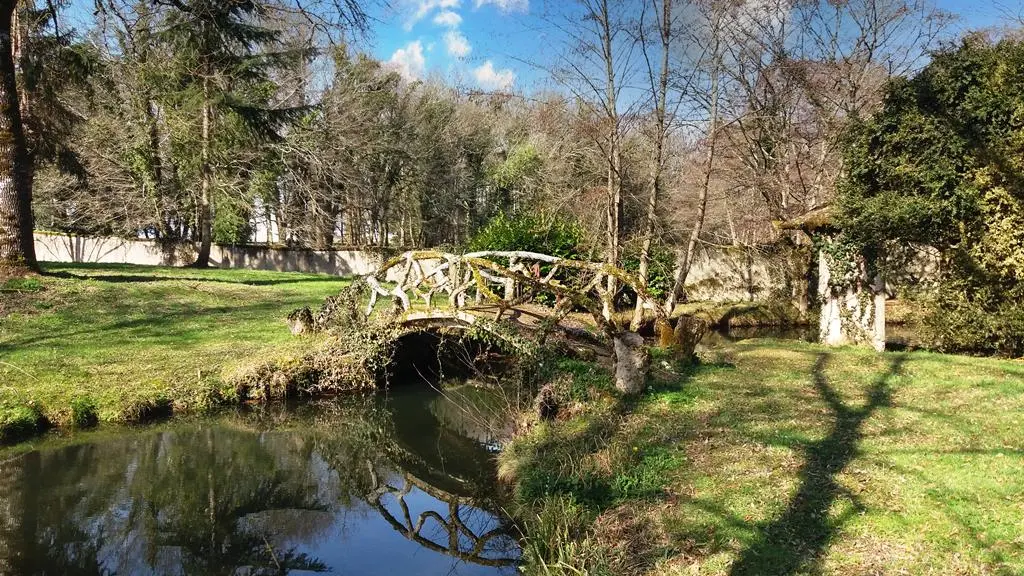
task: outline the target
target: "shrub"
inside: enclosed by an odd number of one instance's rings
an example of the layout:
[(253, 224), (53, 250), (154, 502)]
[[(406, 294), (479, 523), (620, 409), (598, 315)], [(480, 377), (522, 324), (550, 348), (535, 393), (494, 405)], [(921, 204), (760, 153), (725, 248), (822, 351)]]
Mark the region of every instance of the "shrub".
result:
[(1024, 357), (1024, 306), (1020, 298), (997, 296), (987, 297), (987, 290), (965, 290), (957, 283), (942, 286), (933, 298), (928, 300), (923, 322), (923, 337), (930, 346), (940, 351), (979, 354), (995, 354), (1012, 357)]
[(98, 423), (98, 414), (96, 402), (90, 398), (86, 397), (78, 398), (71, 401), (72, 422), (76, 428), (86, 428), (94, 426)]
[(883, 109), (864, 122), (852, 122), (844, 147), (845, 175), (839, 183), (837, 223), (862, 252), (884, 255), (891, 263), (892, 246), (931, 246), (941, 254), (937, 293), (932, 296), (924, 324), (934, 346), (942, 350), (1019, 356), (1024, 353), (1024, 307), (1019, 303), (1024, 293), (1024, 189), (1020, 149), (1024, 136), (1020, 121), (1024, 103), (1024, 41), (1014, 37), (992, 42), (979, 35), (933, 54), (930, 63), (911, 79), (895, 79), (887, 86)]
[[(585, 238), (582, 228), (574, 221), (562, 218), (546, 219), (529, 215), (508, 216), (499, 214), (477, 233), (468, 245), (469, 251), (522, 251), (537, 252), (569, 259), (585, 259)], [(542, 293), (535, 296), (536, 301), (550, 305), (556, 301), (552, 294)], [(562, 270), (556, 278), (567, 284), (568, 275), (572, 272)], [(541, 274), (546, 274), (551, 270), (550, 266), (545, 265), (540, 267)]]
[[(662, 299), (672, 287), (675, 262), (675, 257), (671, 250), (662, 246), (653, 246), (651, 250), (647, 290), (655, 299)], [(627, 252), (622, 261), (622, 268), (632, 274), (636, 275), (639, 269), (640, 260), (639, 252)], [(635, 303), (635, 295), (632, 290), (626, 287), (630, 300)]]
[(484, 226), (470, 241), (468, 247), (472, 251), (525, 251), (538, 252), (565, 258), (578, 259), (585, 253), (585, 238), (582, 228), (572, 220), (561, 218), (548, 219), (523, 214), (512, 216), (499, 214)]
[(15, 406), (0, 406), (0, 445), (17, 442), (33, 435), (40, 431), (45, 426), (45, 421), (37, 408), (21, 405)]

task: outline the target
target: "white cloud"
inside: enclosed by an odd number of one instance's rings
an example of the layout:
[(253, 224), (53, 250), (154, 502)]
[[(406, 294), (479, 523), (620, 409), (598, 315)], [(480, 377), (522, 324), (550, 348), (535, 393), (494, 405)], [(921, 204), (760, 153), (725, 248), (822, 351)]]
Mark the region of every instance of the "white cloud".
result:
[(509, 69), (504, 69), (496, 70), (492, 62), (488, 59), (484, 64), (472, 70), (474, 78), (479, 86), (487, 90), (508, 90), (515, 81), (515, 75), (513, 71)]
[(529, 7), (529, 0), (475, 0), (476, 9), (488, 4), (496, 6), (504, 13), (521, 12), (527, 12)]
[(410, 81), (417, 79), (422, 76), (425, 69), (425, 59), (421, 42), (417, 40), (410, 43), (394, 52), (387, 64), (397, 70), (402, 77)]
[(411, 30), (415, 23), (421, 20), (431, 12), (436, 9), (449, 10), (460, 7), (461, 0), (415, 0), (414, 4), (415, 9), (409, 20), (405, 24), (406, 30)]
[(449, 30), (444, 36), (444, 40), (448, 54), (457, 58), (465, 58), (471, 52), (472, 48), (466, 37), (456, 30)]
[(437, 14), (433, 19), (434, 24), (454, 28), (459, 26), (462, 21), (462, 17), (456, 12), (450, 10), (446, 10)]

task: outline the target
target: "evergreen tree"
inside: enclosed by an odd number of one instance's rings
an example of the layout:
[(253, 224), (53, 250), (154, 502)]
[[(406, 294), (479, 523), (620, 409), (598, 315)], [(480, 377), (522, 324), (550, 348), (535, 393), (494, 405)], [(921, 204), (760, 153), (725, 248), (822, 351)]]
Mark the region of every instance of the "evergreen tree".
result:
[(304, 112), (304, 106), (276, 107), (269, 102), (273, 86), (270, 76), (272, 70), (311, 53), (298, 54), (295, 49), (281, 49), (281, 32), (264, 25), (269, 11), (268, 5), (257, 0), (167, 0), (172, 8), (161, 36), (174, 48), (180, 88), (177, 95), (179, 107), (198, 102), (199, 132), (199, 190), (197, 223), (200, 244), (196, 267), (208, 267), (213, 233), (214, 203), (213, 187), (217, 167), (216, 156), (217, 131), (234, 128), (243, 131), (255, 144), (278, 138), (280, 126)]

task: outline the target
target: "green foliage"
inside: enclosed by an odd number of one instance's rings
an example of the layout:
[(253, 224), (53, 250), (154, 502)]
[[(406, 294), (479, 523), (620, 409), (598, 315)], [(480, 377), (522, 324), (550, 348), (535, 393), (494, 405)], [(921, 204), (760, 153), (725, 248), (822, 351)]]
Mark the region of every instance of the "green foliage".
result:
[(585, 237), (582, 228), (576, 223), (568, 219), (557, 217), (548, 219), (525, 214), (510, 216), (500, 213), (484, 226), (469, 242), (469, 249), (473, 251), (491, 250), (496, 251), (532, 251), (572, 259), (580, 258), (585, 252)]
[(39, 410), (34, 407), (20, 405), (6, 406), (0, 402), (0, 445), (19, 441), (33, 435), (42, 428), (43, 421)]
[(589, 529), (593, 519), (591, 512), (570, 497), (548, 497), (539, 502), (535, 508), (522, 522), (524, 537), (522, 573), (531, 576), (573, 576), (610, 574), (601, 550), (589, 536)]
[(88, 397), (75, 398), (71, 402), (71, 412), (72, 424), (78, 428), (86, 428), (94, 426), (98, 423), (98, 407), (96, 401)]
[[(654, 298), (661, 299), (671, 288), (674, 281), (673, 275), (675, 264), (675, 255), (669, 247), (662, 245), (657, 245), (651, 247), (647, 289)], [(640, 261), (639, 253), (631, 250), (624, 255), (621, 264), (624, 270), (633, 274), (638, 273)]]
[(249, 218), (250, 204), (246, 202), (230, 202), (229, 198), (218, 204), (214, 217), (212, 230), (214, 242), (220, 244), (236, 244), (245, 243), (250, 237), (253, 231), (251, 222)]
[(896, 80), (889, 86), (884, 108), (875, 118), (858, 124), (850, 133), (846, 150), (847, 176), (841, 185), (839, 221), (852, 244), (880, 251), (892, 243), (917, 243), (938, 247), (943, 254), (942, 287), (933, 299), (928, 323), (941, 349), (1018, 355), (1024, 352), (1024, 346), (1011, 344), (1019, 339), (1019, 320), (1024, 314), (1024, 203), (1024, 41), (1009, 39), (994, 44), (972, 37), (958, 47), (936, 54), (931, 64), (911, 80)]
[(38, 278), (9, 278), (0, 283), (0, 293), (5, 292), (25, 292), (32, 293), (42, 291), (42, 284)]
[(605, 369), (591, 362), (565, 358), (561, 358), (556, 361), (555, 367), (556, 373), (569, 376), (569, 385), (568, 395), (571, 400), (582, 401), (592, 400), (596, 393), (609, 392), (614, 389), (611, 374)]
[(1001, 288), (975, 283), (968, 279), (950, 279), (939, 287), (936, 293), (923, 300), (928, 305), (923, 318), (922, 335), (935, 349), (950, 352), (969, 352), (979, 354), (995, 354), (1011, 357), (1024, 357), (1024, 307), (1019, 300), (1006, 298), (1004, 294), (998, 292)]
[(512, 148), (506, 158), (491, 169), (489, 176), (493, 184), (501, 189), (511, 191), (520, 191), (528, 187), (532, 181), (536, 179), (543, 164), (543, 161), (536, 147), (531, 144), (522, 144)]

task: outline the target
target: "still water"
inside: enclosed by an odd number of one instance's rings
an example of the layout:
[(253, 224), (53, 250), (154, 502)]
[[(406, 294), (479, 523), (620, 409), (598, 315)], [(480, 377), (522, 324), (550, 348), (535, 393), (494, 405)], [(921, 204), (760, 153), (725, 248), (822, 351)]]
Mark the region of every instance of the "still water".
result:
[(497, 412), (488, 410), (487, 394), (465, 387), (438, 395), (423, 384), (394, 389), (386, 397), (354, 398), (230, 414), (214, 420), (176, 422), (156, 427), (92, 432), (71, 440), (44, 440), (35, 451), (0, 452), (0, 574), (213, 574), (490, 575), (514, 574), (519, 547), (504, 519), (494, 488), (493, 441)]

